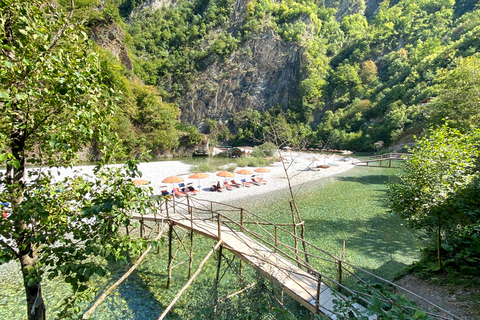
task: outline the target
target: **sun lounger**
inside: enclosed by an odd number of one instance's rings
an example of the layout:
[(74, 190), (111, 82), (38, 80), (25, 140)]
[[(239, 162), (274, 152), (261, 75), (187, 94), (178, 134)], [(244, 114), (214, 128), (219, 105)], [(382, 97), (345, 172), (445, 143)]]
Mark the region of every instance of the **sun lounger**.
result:
[(260, 178), (256, 177), (257, 178), (253, 177), (251, 179), (253, 183), (258, 185), (265, 184), (265, 182), (261, 181)]
[(229, 181), (225, 181), (224, 184), (225, 188), (230, 191), (234, 189), (233, 188), (228, 182)]
[(243, 179), (241, 180), (244, 186), (247, 187), (249, 187), (253, 184), (251, 183), (246, 181), (246, 179)]
[(178, 197), (182, 197), (186, 195), (185, 193), (180, 191), (178, 188), (174, 188), (173, 190), (173, 194)]
[(174, 199), (173, 198), (171, 194), (166, 190), (162, 190), (161, 193), (163, 198), (170, 200)]
[(199, 192), (199, 190), (196, 190), (193, 186), (189, 186), (187, 187), (189, 191), (189, 192), (193, 194), (194, 195), (198, 194)]
[(259, 181), (264, 183), (265, 185), (267, 182), (268, 181), (260, 177), (257, 177), (257, 181), (258, 179)]
[(242, 186), (242, 184), (238, 183), (234, 180), (231, 180), (231, 185), (238, 188)]
[(257, 186), (259, 186), (262, 184), (258, 182), (252, 177), (250, 181), (249, 182)]

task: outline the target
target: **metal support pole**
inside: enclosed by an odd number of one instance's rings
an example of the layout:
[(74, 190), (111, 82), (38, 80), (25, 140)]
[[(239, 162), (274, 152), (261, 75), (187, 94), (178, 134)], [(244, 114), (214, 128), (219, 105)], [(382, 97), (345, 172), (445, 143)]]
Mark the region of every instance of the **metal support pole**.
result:
[(144, 227), (144, 222), (142, 218), (140, 221), (140, 237), (143, 238), (143, 233), (144, 235), (143, 231)]

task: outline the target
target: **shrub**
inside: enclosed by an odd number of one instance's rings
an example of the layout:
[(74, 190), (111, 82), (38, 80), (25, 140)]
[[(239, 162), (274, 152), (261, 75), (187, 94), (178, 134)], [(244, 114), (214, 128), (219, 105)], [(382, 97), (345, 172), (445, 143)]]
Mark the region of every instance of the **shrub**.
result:
[(200, 163), (202, 164), (196, 165), (191, 167), (191, 171), (193, 172), (200, 173), (209, 172), (213, 172), (215, 171), (215, 167), (214, 166), (207, 163)]
[(259, 167), (264, 166), (267, 164), (266, 160), (262, 158), (252, 157), (240, 157), (242, 158), (238, 158), (236, 162), (239, 167)]

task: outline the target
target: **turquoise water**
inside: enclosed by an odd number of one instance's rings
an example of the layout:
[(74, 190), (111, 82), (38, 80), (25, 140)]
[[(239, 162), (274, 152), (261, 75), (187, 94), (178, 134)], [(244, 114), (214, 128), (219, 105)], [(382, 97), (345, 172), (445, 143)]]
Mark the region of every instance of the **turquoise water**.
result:
[[(346, 260), (358, 266), (373, 272), (382, 277), (390, 279), (403, 267), (410, 264), (419, 258), (420, 241), (414, 231), (405, 227), (401, 219), (391, 214), (385, 204), (386, 187), (388, 183), (394, 183), (398, 181), (395, 174), (399, 169), (364, 167), (356, 167), (346, 172), (294, 188), (297, 204), (302, 217), (306, 224), (306, 239), (321, 248), (333, 254), (341, 252), (344, 240), (346, 244)], [(284, 223), (291, 222), (290, 208), (288, 202), (290, 198), (289, 193), (285, 191), (275, 192), (253, 203), (249, 201), (242, 201), (235, 204), (244, 207), (278, 223)]]
[[(356, 167), (344, 173), (295, 188), (299, 210), (306, 223), (306, 240), (332, 253), (341, 251), (343, 241), (346, 241), (346, 260), (388, 279), (402, 268), (419, 258), (420, 242), (412, 231), (403, 226), (402, 220), (392, 215), (384, 205), (386, 182), (396, 182), (395, 169)], [(177, 293), (188, 280), (188, 262), (174, 269), (171, 288), (167, 290), (167, 246), (166, 242), (157, 254), (152, 252), (136, 271), (100, 305), (94, 315), (94, 319), (156, 319)], [(218, 290), (220, 298), (238, 290), (246, 284), (258, 283), (253, 289), (222, 304), (218, 311), (226, 319), (242, 310), (248, 313), (265, 314), (265, 307), (261, 301), (272, 301), (280, 295), (278, 288), (263, 279), (246, 266), (240, 278), (238, 260), (224, 250), (225, 258), (221, 270), (225, 275)], [(207, 263), (198, 278), (179, 300), (169, 315), (168, 319), (183, 319), (198, 316), (203, 319), (211, 310), (215, 294), (213, 288), (216, 274), (217, 260), (212, 257)], [(10, 268), (0, 267), (0, 319), (25, 319), (26, 309), (20, 273), (11, 265)], [(239, 201), (235, 203), (270, 220), (281, 223), (291, 222), (288, 193), (284, 190), (252, 200)], [(60, 279), (44, 282), (44, 294), (50, 319), (60, 308), (63, 300), (70, 292), (67, 285)], [(194, 242), (195, 259), (192, 274), (215, 242), (195, 235)], [(111, 275), (91, 281), (100, 294), (126, 271), (126, 266), (116, 266)], [(299, 318), (308, 313), (291, 299), (285, 298), (285, 303), (289, 311)], [(184, 261), (188, 255), (182, 247), (175, 258), (176, 263)], [(80, 304), (82, 313), (88, 309), (89, 303)], [(267, 315), (258, 318), (273, 318)]]

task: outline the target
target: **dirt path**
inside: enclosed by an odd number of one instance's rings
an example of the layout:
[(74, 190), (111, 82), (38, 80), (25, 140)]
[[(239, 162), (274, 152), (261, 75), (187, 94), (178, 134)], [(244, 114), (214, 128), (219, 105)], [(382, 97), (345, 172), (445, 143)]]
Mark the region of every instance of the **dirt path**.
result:
[[(468, 289), (450, 286), (440, 286), (418, 278), (412, 275), (407, 275), (395, 282), (406, 289), (411, 291), (423, 297), (433, 303), (441, 307), (464, 320), (471, 320), (480, 319), (480, 315), (478, 312), (478, 307), (474, 308), (473, 303), (479, 303), (472, 299), (472, 295), (477, 297), (480, 293), (478, 289)], [(415, 300), (414, 298), (406, 294), (406, 296)]]

